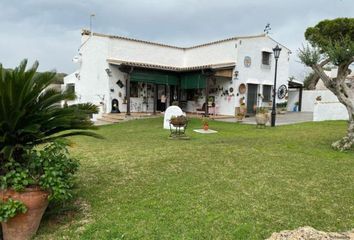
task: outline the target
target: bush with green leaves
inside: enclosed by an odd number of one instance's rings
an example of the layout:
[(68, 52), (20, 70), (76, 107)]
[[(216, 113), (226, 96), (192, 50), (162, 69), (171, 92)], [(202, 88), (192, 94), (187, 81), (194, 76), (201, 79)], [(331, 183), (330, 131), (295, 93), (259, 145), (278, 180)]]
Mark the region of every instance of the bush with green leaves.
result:
[(276, 106), (278, 108), (287, 108), (287, 104), (289, 104), (287, 102), (283, 102), (281, 103), (277, 103)]
[[(23, 60), (18, 67), (11, 71), (3, 69), (0, 64), (0, 184), (1, 190), (12, 189), (20, 191), (28, 187), (39, 187), (50, 193), (50, 199), (66, 200), (70, 197), (70, 190), (73, 185), (73, 176), (78, 168), (78, 162), (69, 157), (65, 144), (56, 140), (75, 135), (83, 135), (97, 137), (101, 137), (90, 130), (95, 129), (89, 116), (99, 110), (92, 104), (78, 104), (64, 107), (61, 103), (75, 99), (75, 94), (71, 91), (61, 91), (50, 87), (56, 81), (54, 72), (37, 73), (38, 63), (27, 69), (27, 60)], [(11, 202), (4, 205), (16, 212), (17, 205)], [(0, 218), (4, 218), (9, 216), (2, 206)]]
[(6, 201), (4, 201), (0, 200), (0, 222), (5, 222), (9, 219), (15, 216), (20, 213), (24, 213), (27, 211), (27, 207), (21, 202), (10, 198)]
[(49, 200), (68, 200), (71, 196), (70, 190), (73, 186), (74, 174), (78, 171), (79, 164), (77, 160), (69, 157), (68, 151), (64, 142), (60, 141), (56, 141), (50, 144), (49, 144), (40, 150), (30, 150), (28, 154), (26, 163), (22, 165), (11, 160), (7, 165), (7, 173), (3, 176), (0, 177), (1, 188), (4, 189), (11, 188), (17, 191), (23, 190), (27, 187), (38, 186), (42, 189), (47, 191), (50, 193)]

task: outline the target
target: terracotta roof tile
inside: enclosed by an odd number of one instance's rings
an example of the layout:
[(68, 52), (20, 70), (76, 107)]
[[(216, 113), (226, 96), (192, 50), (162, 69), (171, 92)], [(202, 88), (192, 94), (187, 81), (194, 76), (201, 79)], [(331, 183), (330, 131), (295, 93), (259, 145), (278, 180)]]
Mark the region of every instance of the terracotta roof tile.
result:
[(190, 71), (206, 69), (213, 69), (228, 68), (232, 68), (236, 66), (236, 64), (234, 63), (226, 63), (214, 64), (204, 65), (185, 67), (179, 67), (163, 65), (147, 63), (136, 62), (119, 60), (117, 59), (107, 59), (107, 62), (114, 65), (125, 65), (129, 66), (145, 68), (161, 70), (172, 71), (179, 72), (186, 71)]

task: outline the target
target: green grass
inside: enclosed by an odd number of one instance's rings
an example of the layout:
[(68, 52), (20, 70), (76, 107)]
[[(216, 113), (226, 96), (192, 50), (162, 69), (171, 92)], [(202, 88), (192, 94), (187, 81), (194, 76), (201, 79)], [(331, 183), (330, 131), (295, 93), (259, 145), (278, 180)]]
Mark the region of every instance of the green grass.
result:
[(210, 128), (220, 131), (216, 134), (204, 135), (195, 133), (191, 130), (200, 127), (200, 120), (192, 120), (187, 133), (192, 138), (188, 141), (167, 140), (168, 131), (162, 129), (162, 118), (131, 121), (121, 124), (101, 127), (99, 131), (106, 139), (101, 140), (84, 137), (72, 138), (76, 144), (70, 152), (82, 162), (75, 191), (75, 205), (67, 204), (62, 212), (56, 212), (58, 208), (52, 209), (43, 221), (37, 239), (263, 239), (270, 236), (272, 232), (309, 225), (323, 231), (344, 231), (354, 228), (354, 152), (341, 153), (331, 150), (330, 143), (344, 135), (346, 128), (346, 122), (333, 122), (309, 123), (263, 129), (257, 129), (251, 125), (241, 125), (233, 123), (210, 122)]

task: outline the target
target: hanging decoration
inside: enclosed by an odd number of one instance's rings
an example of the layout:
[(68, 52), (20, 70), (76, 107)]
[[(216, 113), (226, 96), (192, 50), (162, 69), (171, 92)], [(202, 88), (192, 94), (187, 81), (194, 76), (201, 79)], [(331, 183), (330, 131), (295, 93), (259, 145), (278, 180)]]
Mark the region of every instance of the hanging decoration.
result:
[(239, 85), (239, 93), (241, 94), (245, 94), (247, 89), (245, 84), (243, 83)]
[(244, 59), (244, 65), (247, 69), (248, 68), (251, 66), (251, 61), (252, 63), (251, 58), (252, 57), (246, 56)]
[(115, 83), (121, 88), (125, 87), (124, 86), (124, 85), (121, 80), (119, 80)]
[(282, 84), (284, 85), (281, 85), (278, 89), (277, 94), (279, 99), (284, 99), (286, 97), (287, 93), (287, 89), (286, 85)]

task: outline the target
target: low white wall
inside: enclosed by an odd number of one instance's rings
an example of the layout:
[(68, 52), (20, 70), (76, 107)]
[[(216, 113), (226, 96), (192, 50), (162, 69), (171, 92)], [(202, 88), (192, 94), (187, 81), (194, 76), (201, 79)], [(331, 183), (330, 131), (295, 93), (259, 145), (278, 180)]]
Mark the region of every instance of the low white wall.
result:
[(325, 102), (338, 102), (338, 99), (331, 91), (327, 90), (305, 90), (304, 92), (303, 90), (302, 103), (302, 111), (305, 112), (314, 112), (314, 107), (316, 102), (316, 98), (319, 96), (321, 96), (322, 100), (320, 101)]
[[(348, 120), (348, 114), (346, 109), (344, 105), (339, 102), (337, 97), (329, 90), (304, 90), (302, 97), (302, 112), (313, 112), (313, 121), (338, 120)], [(288, 110), (291, 111), (299, 98), (299, 91), (295, 90), (289, 90), (288, 99)], [(320, 96), (322, 101), (317, 101), (316, 98)]]
[(348, 120), (349, 118), (348, 113), (344, 105), (338, 102), (327, 102), (319, 101), (321, 102), (317, 102), (314, 104), (314, 108), (313, 121), (338, 120)]

